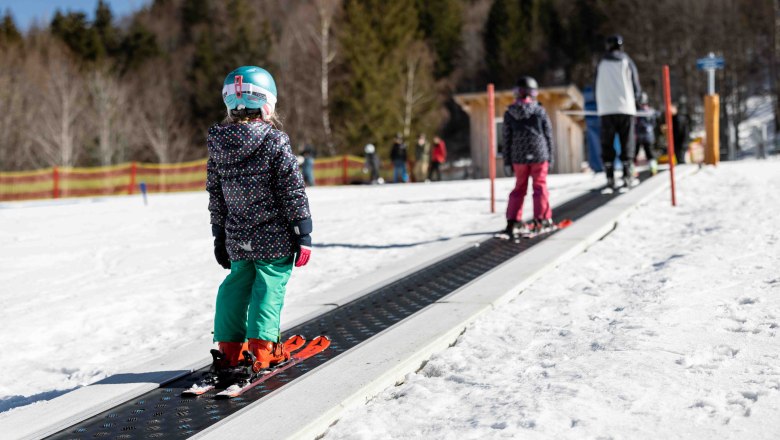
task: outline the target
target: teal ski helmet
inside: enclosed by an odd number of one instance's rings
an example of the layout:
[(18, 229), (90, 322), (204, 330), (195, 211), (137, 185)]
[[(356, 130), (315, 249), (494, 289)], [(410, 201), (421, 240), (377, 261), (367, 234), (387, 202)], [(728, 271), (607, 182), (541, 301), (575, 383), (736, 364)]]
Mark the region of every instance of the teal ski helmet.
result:
[(223, 83), (222, 96), (228, 111), (232, 116), (248, 116), (254, 114), (261, 113), (264, 120), (269, 120), (274, 113), (277, 100), (277, 89), (272, 75), (264, 69), (256, 66), (242, 66), (229, 73)]

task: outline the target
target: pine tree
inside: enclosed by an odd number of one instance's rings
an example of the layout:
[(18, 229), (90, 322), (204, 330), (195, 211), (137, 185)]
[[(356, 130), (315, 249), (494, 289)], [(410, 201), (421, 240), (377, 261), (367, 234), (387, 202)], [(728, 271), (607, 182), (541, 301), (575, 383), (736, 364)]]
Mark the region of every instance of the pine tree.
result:
[(95, 61), (104, 57), (106, 53), (101, 41), (100, 36), (95, 28), (89, 25), (86, 16), (83, 12), (71, 12), (64, 14), (57, 10), (51, 24), (51, 33), (60, 39), (83, 61)]
[(95, 19), (92, 27), (94, 28), (99, 36), (100, 42), (105, 52), (109, 55), (113, 55), (117, 53), (119, 46), (118, 30), (116, 28), (113, 24), (113, 15), (109, 6), (104, 0), (99, 0), (95, 12)]
[(191, 91), (190, 99), (192, 104), (191, 108), (194, 120), (202, 128), (224, 118), (224, 108), (218, 94), (221, 89), (223, 75), (227, 72), (222, 72), (217, 61), (215, 42), (210, 30), (204, 30), (197, 39), (190, 77)]
[(434, 75), (438, 78), (443, 78), (452, 73), (455, 68), (462, 42), (461, 32), (463, 25), (463, 6), (461, 0), (417, 0), (416, 5), (418, 9), (420, 28), (436, 55)]
[(17, 27), (9, 10), (6, 10), (1, 24), (0, 25), (0, 46), (7, 44), (15, 44), (22, 41), (22, 36)]
[(207, 0), (186, 0), (182, 6), (182, 17), (184, 25), (184, 32), (194, 37), (195, 45), (191, 65), (189, 82), (192, 86), (189, 90), (193, 120), (202, 128), (224, 118), (225, 112), (219, 93), (226, 74), (241, 65), (258, 65), (272, 70), (268, 60), (272, 39), (269, 27), (260, 12), (255, 10), (247, 0), (232, 0), (226, 4), (213, 5)]
[[(404, 101), (407, 94), (406, 83), (409, 62), (415, 55), (412, 51), (417, 49), (415, 42), (422, 39), (418, 34), (419, 25), (414, 0), (401, 0), (390, 2), (379, 0), (347, 0), (344, 5), (344, 21), (340, 38), (342, 53), (343, 81), (338, 82), (334, 95), (335, 126), (341, 127), (339, 134), (347, 150), (358, 151), (368, 142), (376, 144), (381, 155), (387, 156), (394, 133), (401, 132), (404, 126)], [(428, 75), (428, 80), (418, 76), (417, 84), (432, 83), (430, 69), (420, 69), (415, 75)], [(423, 115), (417, 114), (414, 119), (422, 119)]]
[(184, 1), (181, 7), (181, 15), (184, 34), (185, 38), (191, 38), (194, 34), (194, 28), (199, 25), (208, 24), (212, 15), (211, 0), (184, 0)]
[[(543, 69), (548, 72), (548, 76), (547, 80), (563, 81), (564, 78), (557, 77), (562, 69), (567, 63), (566, 57), (562, 48), (565, 42), (565, 34), (560, 15), (552, 0), (541, 0), (539, 16), (540, 25), (546, 37), (545, 40), (543, 54)], [(555, 74), (555, 78), (548, 78)]]
[(150, 31), (138, 20), (134, 20), (127, 33), (122, 40), (119, 46), (119, 52), (121, 59), (121, 68), (123, 73), (136, 69), (141, 66), (144, 62), (161, 54), (162, 52), (157, 42), (156, 36)]
[(246, 0), (230, 0), (227, 9), (227, 15), (231, 21), (228, 34), (223, 37), (227, 43), (224, 51), (219, 51), (223, 54), (221, 66), (225, 73), (243, 65), (254, 65), (268, 68), (268, 58), (272, 40), (268, 23), (262, 18), (258, 12), (251, 8)]
[(565, 35), (562, 48), (569, 61), (566, 67), (566, 75), (568, 80), (573, 80), (573, 69), (584, 63), (589, 63), (593, 54), (602, 52), (603, 36), (600, 30), (606, 21), (606, 16), (598, 0), (575, 0), (574, 13), (570, 16), (568, 25), (565, 29)]
[(542, 70), (536, 61), (539, 54), (538, 46), (543, 37), (539, 28), (539, 0), (496, 0), (490, 8), (484, 36), (486, 57), (489, 70), (489, 78), (500, 87), (506, 87), (512, 85), (518, 76), (527, 74), (538, 75)]

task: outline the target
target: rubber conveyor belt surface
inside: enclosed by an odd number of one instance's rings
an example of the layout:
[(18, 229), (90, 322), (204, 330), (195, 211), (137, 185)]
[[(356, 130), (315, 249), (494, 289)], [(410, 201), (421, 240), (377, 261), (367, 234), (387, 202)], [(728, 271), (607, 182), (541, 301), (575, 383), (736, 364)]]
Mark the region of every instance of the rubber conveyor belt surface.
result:
[[(179, 396), (182, 390), (190, 387), (207, 368), (201, 369), (54, 434), (49, 439), (129, 439), (186, 438), (214, 424), (335, 357), (444, 297), (543, 240), (551, 234), (545, 234), (519, 243), (490, 238), (473, 247), (423, 268), (407, 277), (384, 286), (352, 302), (324, 314), (289, 330), (286, 334), (300, 334), (310, 338), (320, 334), (328, 335), (332, 341), (329, 349), (232, 400), (213, 400), (216, 390), (196, 398)], [(620, 195), (603, 195), (596, 189), (555, 208), (556, 219), (570, 218), (574, 221)]]

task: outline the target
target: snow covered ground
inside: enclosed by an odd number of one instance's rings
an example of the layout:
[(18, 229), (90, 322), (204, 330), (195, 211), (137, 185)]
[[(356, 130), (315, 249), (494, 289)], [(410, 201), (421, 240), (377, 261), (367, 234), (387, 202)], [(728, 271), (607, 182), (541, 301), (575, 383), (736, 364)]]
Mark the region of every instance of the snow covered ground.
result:
[(403, 384), (386, 390), (364, 406), (352, 409), (327, 431), (324, 439), (454, 439), (514, 438), (669, 439), (780, 439), (780, 230), (776, 224), (780, 211), (780, 160), (720, 164), (718, 168), (706, 168), (678, 184), (678, 208), (670, 208), (668, 197), (658, 197), (641, 206), (610, 235), (565, 265), (547, 274), (502, 309), (485, 315), (468, 327), (454, 346), (434, 356), (419, 372), (408, 374)]
[[(776, 226), (780, 208), (780, 159), (724, 164), (688, 177), (678, 185), (679, 207), (672, 209), (666, 196), (649, 201), (585, 253), (538, 280), (512, 302), (472, 323), (454, 346), (434, 356), (419, 372), (408, 374), (405, 383), (385, 391), (364, 406), (351, 409), (324, 435), (328, 439), (420, 438), (727, 438), (780, 439), (780, 231)], [(137, 197), (0, 205), (0, 334), (7, 343), (0, 346), (0, 411), (16, 408), (101, 379), (210, 332), (215, 291), (225, 274), (212, 259), (205, 194), (154, 195), (146, 208)], [(489, 215), (486, 181), (373, 187), (311, 188), (317, 245), (311, 265), (295, 273), (289, 287), (287, 304), (303, 304), (340, 282), (391, 265), (438, 242), (467, 234), (490, 232), (502, 226), (502, 212), (511, 181), (498, 181), (498, 214)], [(553, 200), (559, 202), (601, 184), (603, 179), (585, 175), (551, 176)]]
[[(226, 273), (213, 260), (206, 192), (196, 194), (152, 195), (149, 206), (144, 206), (139, 197), (126, 197), (0, 204), (0, 335), (6, 343), (0, 345), (0, 412), (44, 399), (48, 399), (164, 354), (185, 343), (211, 334), (215, 293)], [(425, 184), (316, 188), (308, 189), (315, 223), (313, 259), (305, 269), (296, 270), (288, 286), (287, 305), (303, 305), (344, 280), (364, 275), (430, 248), (434, 243), (467, 234), (488, 233), (503, 227), (503, 211), (512, 180), (497, 180), (498, 214), (489, 214), (489, 186), (485, 180)], [(603, 184), (603, 178), (586, 175), (550, 176), (551, 200), (556, 204)]]

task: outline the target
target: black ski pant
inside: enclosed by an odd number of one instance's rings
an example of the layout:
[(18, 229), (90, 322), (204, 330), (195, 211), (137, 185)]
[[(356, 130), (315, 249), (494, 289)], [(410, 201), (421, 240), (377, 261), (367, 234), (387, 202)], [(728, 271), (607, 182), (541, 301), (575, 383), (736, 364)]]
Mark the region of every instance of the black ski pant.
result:
[(653, 143), (647, 140), (638, 140), (637, 143), (639, 148), (636, 150), (644, 149), (645, 155), (648, 161), (655, 159), (655, 154), (653, 150)]
[(685, 145), (682, 145), (678, 146), (677, 142), (674, 143), (675, 150), (674, 152), (677, 164), (682, 164), (686, 163), (686, 157), (687, 149)]
[(600, 116), (600, 129), (601, 145), (602, 149), (601, 156), (608, 178), (613, 178), (614, 174), (614, 163), (616, 156), (616, 152), (614, 146), (614, 139), (616, 134), (618, 135), (621, 147), (620, 159), (624, 165), (632, 163), (635, 155), (635, 139), (634, 116), (623, 114), (611, 114)]
[[(436, 161), (432, 161), (429, 168), (428, 179), (432, 181), (440, 181), (442, 177), (440, 167), (441, 163)], [(436, 174), (436, 176), (434, 179), (434, 174)]]

